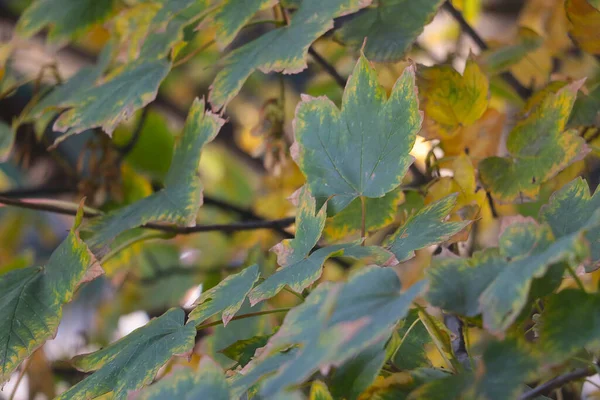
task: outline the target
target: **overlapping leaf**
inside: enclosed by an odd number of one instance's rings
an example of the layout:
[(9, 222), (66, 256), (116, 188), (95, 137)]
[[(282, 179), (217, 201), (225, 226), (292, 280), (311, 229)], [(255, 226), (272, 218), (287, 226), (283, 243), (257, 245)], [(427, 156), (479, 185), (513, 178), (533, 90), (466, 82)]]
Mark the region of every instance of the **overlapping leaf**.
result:
[[(500, 238), (499, 248), (491, 248), (474, 254), (472, 258), (447, 258), (439, 260), (429, 269), (430, 287), (428, 298), (431, 303), (444, 309), (468, 316), (474, 316), (482, 312), (485, 327), (496, 334), (505, 331), (515, 320), (525, 305), (532, 282), (535, 278), (543, 277), (551, 265), (563, 262), (576, 266), (587, 254), (587, 247), (581, 240), (583, 230), (554, 240), (550, 228), (545, 225), (537, 226), (532, 220), (520, 223), (514, 223), (507, 228)], [(600, 221), (597, 216), (586, 228), (595, 227)]]
[(413, 66), (406, 68), (396, 83), (389, 98), (377, 81), (376, 73), (365, 57), (361, 56), (355, 67), (344, 92), (341, 111), (327, 98), (306, 98), (297, 106), (295, 120), (295, 143), (292, 151), (295, 160), (306, 177), (311, 191), (321, 205), (329, 196), (335, 196), (329, 202), (335, 212), (340, 211), (356, 198), (361, 196), (373, 198), (381, 197), (398, 187), (413, 160), (409, 153), (413, 146), (422, 121), (418, 106)]
[(600, 54), (600, 34), (598, 27), (600, 24), (600, 11), (598, 8), (598, 4), (594, 5), (587, 0), (566, 0), (565, 5), (565, 10), (571, 25), (569, 32), (580, 48), (593, 54)]
[(217, 45), (221, 50), (226, 48), (233, 40), (237, 34), (248, 21), (252, 18), (255, 13), (261, 9), (275, 5), (278, 0), (241, 0), (222, 0), (214, 14), (213, 19), (216, 31), (216, 41)]
[[(77, 221), (75, 226), (64, 240), (51, 255), (46, 265), (41, 267), (31, 267), (13, 270), (0, 277), (0, 383), (4, 382), (25, 358), (29, 356), (48, 339), (56, 333), (62, 314), (63, 305), (72, 300), (75, 291), (84, 278), (92, 279), (102, 272), (96, 260), (77, 233)], [(81, 222), (81, 215), (76, 219)]]
[(166, 398), (188, 400), (200, 399), (221, 400), (230, 400), (229, 386), (226, 380), (223, 372), (217, 364), (208, 358), (203, 358), (200, 363), (199, 368), (197, 372), (187, 368), (175, 371), (171, 374), (150, 387), (142, 391), (136, 399), (143, 400), (161, 400)]
[(391, 362), (398, 368), (402, 370), (408, 370), (423, 367), (430, 367), (431, 363), (427, 355), (425, 345), (432, 342), (425, 326), (419, 318), (417, 310), (411, 310), (398, 331), (398, 334), (402, 341), (391, 358)]
[(300, 292), (318, 279), (322, 272), (322, 266), (326, 259), (335, 255), (356, 258), (370, 258), (375, 262), (382, 264), (388, 264), (396, 262), (393, 255), (381, 247), (373, 246), (362, 246), (358, 243), (341, 244), (321, 248), (309, 254), (319, 238), (325, 222), (325, 205), (315, 216), (316, 202), (305, 185), (300, 191), (299, 208), (297, 219), (298, 226), (295, 239), (286, 239), (273, 248), (281, 268), (263, 282), (258, 285), (250, 292), (249, 297), (251, 304), (255, 304), (265, 299), (271, 298), (281, 291), (286, 285), (296, 292)]
[(344, 24), (336, 33), (336, 37), (343, 43), (357, 50), (361, 48), (366, 37), (367, 41), (364, 50), (366, 56), (374, 61), (385, 62), (399, 61), (410, 48), (417, 38), (423, 31), (424, 26), (428, 24), (434, 17), (441, 2), (440, 0), (413, 1), (409, 0), (379, 0), (375, 7), (369, 8)]
[(67, 0), (38, 0), (32, 2), (30, 6), (23, 12), (17, 26), (17, 31), (22, 35), (30, 37), (48, 25), (50, 28), (48, 37), (52, 40), (68, 39), (76, 35), (81, 33), (95, 23), (102, 21), (112, 10), (115, 0), (79, 0), (75, 1)]
[(333, 27), (333, 19), (340, 16), (354, 12), (370, 4), (370, 0), (332, 0), (325, 2), (318, 0), (306, 0), (301, 2), (289, 25), (270, 31), (259, 38), (231, 52), (223, 61), (223, 68), (218, 72), (213, 84), (209, 99), (212, 105), (219, 109), (225, 106), (239, 91), (250, 74), (258, 69), (265, 73), (276, 71), (286, 73), (298, 73), (307, 67), (305, 59), (310, 45), (319, 37)]
[(479, 163), (480, 177), (485, 186), (490, 190), (495, 197), (503, 201), (513, 201), (517, 199), (531, 199), (537, 196), (540, 185), (574, 162), (583, 158), (589, 151), (583, 138), (579, 137), (575, 131), (563, 131), (568, 120), (578, 90), (583, 82), (576, 82), (562, 88), (555, 93), (548, 93), (526, 118), (518, 123), (509, 134), (507, 142), (508, 157), (490, 157)]
[(127, 230), (152, 221), (166, 222), (189, 225), (194, 225), (197, 211), (202, 201), (202, 186), (196, 172), (198, 167), (202, 147), (214, 138), (225, 121), (205, 109), (204, 101), (195, 100), (190, 110), (182, 136), (174, 151), (173, 162), (165, 179), (165, 188), (158, 192), (133, 204), (92, 220), (86, 228), (94, 233), (87, 242), (92, 249), (97, 249), (109, 243), (119, 234)]
[(388, 248), (396, 257), (399, 262), (408, 260), (414, 256), (414, 251), (444, 241), (464, 228), (470, 223), (470, 221), (448, 222), (443, 222), (443, 219), (449, 214), (456, 204), (457, 195), (450, 195), (430, 205), (425, 207), (407, 220), (388, 240)]
[(254, 265), (244, 269), (239, 273), (228, 277), (222, 281), (216, 286), (205, 292), (201, 296), (194, 304), (195, 307), (189, 315), (189, 322), (195, 325), (201, 324), (201, 323), (215, 314), (222, 313), (222, 320), (225, 327), (239, 310), (248, 294), (260, 275), (258, 265)]
[[(558, 238), (570, 235), (585, 228), (594, 217), (595, 212), (600, 208), (600, 197), (598, 190), (591, 197), (588, 185), (580, 176), (552, 195), (547, 205), (542, 208), (540, 214), (541, 219), (549, 224), (552, 229), (554, 236)], [(585, 237), (590, 247), (592, 267), (600, 261), (600, 227), (594, 227), (586, 231)]]
[(257, 350), (265, 346), (272, 335), (259, 335), (251, 338), (237, 341), (221, 351), (219, 351), (229, 358), (237, 362), (241, 366), (243, 367), (249, 363), (254, 356)]
[(73, 364), (79, 369), (87, 372), (96, 371), (57, 398), (67, 400), (90, 399), (112, 392), (112, 399), (125, 399), (130, 391), (136, 390), (151, 382), (160, 368), (174, 355), (183, 355), (188, 353), (193, 349), (196, 332), (195, 327), (191, 324), (184, 325), (185, 312), (181, 309), (171, 309), (161, 316), (157, 318), (118, 341), (99, 351), (79, 356), (73, 359)]
[(419, 69), (419, 93), (423, 102), (426, 119), (425, 124), (425, 133), (431, 137), (452, 137), (463, 127), (473, 125), (486, 111), (488, 104), (489, 81), (474, 60), (468, 59), (462, 76), (449, 65), (445, 65)]
[[(412, 301), (424, 289), (424, 282), (417, 283), (402, 294), (397, 274), (391, 269), (373, 266), (364, 268), (352, 276), (346, 284), (322, 284), (307, 297), (306, 301), (288, 313), (280, 329), (270, 340), (260, 356), (247, 365), (243, 372), (246, 376), (238, 381), (238, 391), (241, 385), (239, 383), (242, 379), (247, 388), (250, 383), (246, 377), (264, 364), (269, 365), (271, 372), (276, 359), (278, 371), (264, 379), (259, 393), (264, 396), (275, 396), (287, 387), (301, 382), (318, 369), (333, 365), (339, 365), (389, 335), (396, 322), (405, 316)], [(280, 353), (287, 349), (293, 349), (286, 353)], [(282, 356), (293, 351), (292, 355)]]

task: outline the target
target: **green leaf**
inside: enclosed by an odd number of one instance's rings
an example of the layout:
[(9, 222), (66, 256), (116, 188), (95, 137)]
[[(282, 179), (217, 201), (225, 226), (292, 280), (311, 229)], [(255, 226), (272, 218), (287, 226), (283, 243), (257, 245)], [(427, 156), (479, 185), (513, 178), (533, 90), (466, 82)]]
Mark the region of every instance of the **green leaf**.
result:
[(102, 273), (99, 265), (74, 228), (52, 254), (45, 266), (16, 269), (0, 276), (0, 383), (5, 382), (22, 361), (29, 356), (48, 339), (55, 334), (61, 318), (63, 305), (72, 300), (75, 291), (82, 281), (90, 280)]
[(413, 1), (409, 0), (380, 0), (372, 7), (359, 14), (344, 24), (335, 34), (336, 39), (356, 50), (361, 48), (365, 39), (367, 40), (364, 52), (368, 59), (380, 62), (392, 62), (401, 60), (422, 32), (424, 27), (433, 19), (442, 1), (436, 0)]
[(539, 48), (545, 39), (539, 35), (534, 31), (528, 28), (520, 27), (517, 42), (513, 44), (486, 51), (479, 56), (479, 60), (486, 68), (488, 73), (493, 74), (498, 74), (507, 70), (512, 66), (522, 60), (531, 52)]
[(397, 321), (405, 316), (412, 301), (424, 289), (424, 282), (418, 282), (402, 294), (397, 274), (391, 269), (372, 266), (361, 269), (345, 284), (321, 284), (306, 298), (305, 302), (294, 308), (287, 314), (281, 327), (270, 340), (260, 356), (245, 367), (250, 370), (258, 367), (263, 363), (270, 363), (271, 357), (281, 357), (281, 350), (299, 346), (292, 359), (285, 361), (278, 369), (276, 373), (263, 380), (260, 391), (261, 396), (274, 396), (289, 386), (300, 383), (318, 369), (334, 365), (340, 365), (372, 345), (389, 337)]
[(276, 5), (278, 0), (241, 0), (222, 0), (219, 5), (213, 18), (216, 31), (216, 42), (219, 49), (223, 50), (233, 41), (235, 37), (248, 21), (253, 17), (255, 13), (264, 8)]
[(574, 162), (582, 159), (589, 151), (584, 139), (577, 135), (575, 131), (563, 131), (568, 120), (578, 90), (583, 82), (579, 81), (564, 87), (555, 93), (548, 93), (541, 103), (524, 120), (520, 121), (510, 133), (507, 140), (508, 157), (490, 157), (479, 163), (480, 179), (497, 199), (509, 202), (518, 199), (536, 199), (541, 184), (545, 182)]
[(575, 265), (584, 258), (587, 251), (586, 246), (581, 241), (581, 231), (554, 241), (549, 227), (545, 225), (538, 226), (532, 221), (519, 223), (514, 223), (507, 228), (500, 238), (499, 249), (494, 248), (475, 253), (472, 258), (448, 258), (437, 260), (429, 270), (430, 288), (427, 296), (432, 305), (467, 316), (474, 316), (482, 312), (485, 327), (494, 333), (501, 333), (513, 323), (525, 305), (533, 279), (543, 277), (551, 265), (563, 262)]
[(252, 288), (255, 282), (259, 279), (260, 273), (257, 265), (252, 265), (239, 273), (229, 276), (218, 284), (218, 285), (203, 293), (200, 297), (194, 304), (195, 308), (191, 311), (188, 321), (196, 326), (217, 313), (222, 313), (222, 320), (225, 327), (239, 310), (247, 295)]
[(208, 99), (215, 109), (221, 109), (238, 93), (246, 80), (258, 68), (264, 73), (275, 71), (289, 74), (300, 72), (307, 67), (305, 59), (310, 45), (318, 38), (333, 27), (333, 19), (340, 16), (354, 12), (367, 5), (367, 2), (359, 0), (330, 0), (326, 2), (319, 0), (304, 0), (294, 15), (289, 25), (271, 31), (233, 51), (223, 61), (222, 67), (217, 73)]
[(408, 317), (404, 320), (402, 325), (398, 332), (399, 337), (403, 339), (400, 345), (391, 359), (392, 363), (398, 368), (402, 370), (409, 370), (421, 367), (430, 367), (431, 363), (427, 355), (425, 345), (433, 342), (424, 325), (419, 318), (418, 310), (414, 309), (409, 312)]
[(400, 262), (408, 260), (414, 256), (414, 251), (446, 240), (466, 227), (471, 221), (449, 222), (443, 222), (443, 219), (447, 217), (454, 207), (456, 203), (457, 195), (450, 195), (421, 209), (414, 215), (409, 218), (388, 240), (388, 248), (396, 257)]
[[(540, 213), (540, 219), (548, 223), (552, 229), (554, 236), (558, 238), (572, 234), (586, 228), (590, 221), (595, 219), (594, 214), (600, 207), (600, 196), (597, 190), (592, 197), (587, 184), (580, 176), (566, 185), (558, 191), (552, 194), (548, 203), (541, 208)], [(591, 260), (594, 268), (600, 261), (600, 226), (587, 230), (585, 237), (589, 244), (591, 253)]]
[(574, 104), (567, 126), (568, 129), (572, 128), (592, 126), (600, 127), (600, 86), (593, 90), (588, 94), (581, 92), (578, 93), (577, 98)]
[(63, 39), (69, 39), (76, 35), (81, 33), (86, 30), (93, 24), (101, 21), (108, 16), (113, 8), (114, 0), (79, 0), (75, 1), (67, 0), (36, 0), (24, 11), (19, 20), (17, 26), (18, 34), (28, 37), (33, 35), (45, 27), (50, 25), (49, 34), (49, 39), (55, 41)]
[(257, 349), (264, 347), (267, 343), (271, 335), (260, 335), (247, 339), (239, 340), (222, 350), (220, 352), (231, 359), (237, 362), (241, 366), (243, 367), (249, 363), (254, 356)]
[[(402, 190), (396, 189), (379, 198), (365, 198), (365, 227), (367, 232), (373, 231), (383, 227), (393, 222), (399, 203), (404, 199), (404, 194)], [(327, 219), (323, 234), (324, 238), (331, 241), (341, 239), (359, 233), (361, 229), (362, 212), (361, 199), (355, 199), (345, 208), (334, 216)]]
[(334, 400), (326, 385), (321, 381), (314, 381), (312, 384), (309, 396), (309, 400)]
[(353, 200), (361, 196), (373, 198), (381, 197), (399, 186), (413, 159), (409, 154), (421, 125), (422, 118), (418, 108), (418, 102), (415, 84), (414, 67), (408, 67), (397, 81), (388, 100), (384, 89), (378, 83), (375, 71), (365, 57), (361, 56), (355, 67), (344, 92), (341, 112), (328, 98), (311, 98), (305, 96), (296, 109), (295, 124), (295, 142), (291, 152), (306, 178), (311, 191), (320, 204), (333, 195), (329, 203), (334, 212), (339, 212)]
[(15, 138), (16, 130), (12, 129), (9, 125), (3, 122), (0, 122), (0, 163), (7, 161), (9, 157), (12, 150)]
[(600, 0), (586, 0), (588, 4), (595, 8), (596, 10), (600, 11)]
[(600, 347), (600, 297), (597, 293), (589, 294), (579, 290), (568, 289), (560, 292), (549, 298), (539, 321), (539, 333), (541, 349), (550, 360), (559, 362), (585, 348), (592, 352), (596, 352)]
[(194, 225), (197, 213), (202, 201), (202, 186), (197, 174), (197, 170), (201, 152), (204, 145), (214, 139), (224, 121), (216, 115), (206, 110), (204, 102), (196, 99), (190, 109), (182, 137), (175, 147), (172, 164), (165, 179), (165, 188), (135, 203), (94, 219), (87, 224), (86, 229), (92, 232), (92, 236), (86, 241), (92, 249), (96, 250), (105, 246), (121, 233), (129, 229), (137, 227), (152, 221), (168, 222), (190, 226)]
[(226, 380), (223, 372), (217, 364), (208, 357), (203, 357), (201, 361), (197, 372), (189, 368), (180, 369), (175, 371), (155, 384), (142, 391), (136, 399), (143, 400), (179, 399), (186, 400), (200, 399), (221, 400), (230, 400), (229, 386)]
[(185, 312), (181, 309), (174, 308), (118, 341), (99, 351), (75, 357), (72, 362), (80, 370), (87, 372), (91, 371), (95, 372), (59, 396), (59, 400), (73, 400), (94, 398), (112, 392), (112, 399), (126, 399), (129, 392), (136, 390), (150, 383), (154, 378), (159, 369), (174, 355), (185, 355), (192, 351), (195, 341), (196, 331), (194, 325), (184, 324)]

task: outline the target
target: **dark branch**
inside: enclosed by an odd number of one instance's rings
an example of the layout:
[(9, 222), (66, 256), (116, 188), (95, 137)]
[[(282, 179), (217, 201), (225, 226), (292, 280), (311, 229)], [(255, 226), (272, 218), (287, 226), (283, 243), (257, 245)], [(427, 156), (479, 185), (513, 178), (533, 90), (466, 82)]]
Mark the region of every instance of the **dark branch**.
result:
[(71, 193), (76, 192), (74, 188), (70, 186), (37, 186), (39, 187), (21, 188), (17, 188), (5, 191), (0, 193), (0, 197), (7, 198), (33, 198), (46, 197), (50, 195), (58, 195)]
[(123, 161), (128, 154), (133, 150), (137, 143), (140, 137), (142, 131), (150, 109), (150, 105), (143, 108), (140, 116), (136, 126), (129, 141), (122, 147), (118, 148), (119, 154), (119, 163)]
[[(449, 0), (446, 0), (442, 6), (442, 8), (450, 14), (461, 27), (462, 31), (468, 34), (481, 50), (487, 50), (490, 48), (483, 39), (464, 18), (461, 12), (454, 7)], [(505, 82), (511, 86), (520, 97), (524, 100), (530, 97), (532, 93), (531, 89), (524, 86), (509, 72), (504, 72), (500, 75)]]
[(453, 336), (451, 340), (451, 344), (453, 352), (456, 358), (466, 369), (470, 369), (470, 360), (466, 346), (463, 332), (463, 328), (464, 324), (460, 318), (452, 314), (444, 314), (444, 323), (451, 332), (452, 332)]
[(346, 79), (341, 76), (334, 67), (330, 64), (319, 54), (315, 51), (313, 47), (310, 47), (308, 52), (321, 67), (331, 76), (343, 90), (346, 84)]
[(595, 368), (590, 367), (584, 368), (577, 369), (571, 372), (554, 378), (548, 381), (525, 393), (519, 397), (519, 400), (523, 400), (532, 399), (538, 396), (550, 394), (549, 393), (553, 390), (561, 387), (570, 382), (574, 381), (596, 374)]

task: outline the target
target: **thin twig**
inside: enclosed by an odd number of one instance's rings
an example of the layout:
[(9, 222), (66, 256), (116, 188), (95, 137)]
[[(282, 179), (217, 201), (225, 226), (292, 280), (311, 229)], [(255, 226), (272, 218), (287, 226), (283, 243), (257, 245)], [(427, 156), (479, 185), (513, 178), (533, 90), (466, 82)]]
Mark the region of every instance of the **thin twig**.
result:
[(549, 394), (553, 390), (561, 387), (570, 382), (574, 381), (596, 374), (595, 368), (589, 367), (577, 369), (571, 372), (554, 378), (521, 395), (518, 400), (525, 400), (534, 398), (538, 396)]
[(17, 188), (8, 190), (0, 193), (0, 197), (7, 198), (34, 198), (45, 197), (51, 195), (57, 195), (71, 193), (73, 193), (77, 190), (71, 186), (47, 186), (43, 186), (24, 188)]
[(334, 67), (330, 64), (319, 54), (315, 51), (313, 47), (309, 47), (308, 53), (312, 56), (317, 63), (331, 76), (342, 89), (346, 86), (346, 79), (341, 76)]
[[(469, 35), (481, 50), (487, 50), (490, 48), (483, 39), (465, 19), (461, 12), (454, 7), (449, 0), (446, 0), (442, 6), (444, 10), (451, 14), (451, 15), (461, 27), (462, 31)], [(503, 80), (512, 87), (519, 96), (524, 100), (528, 99), (532, 95), (532, 90), (522, 85), (516, 78), (516, 77), (509, 72), (502, 72), (500, 75)]]
[(28, 357), (22, 364), (21, 369), (18, 376), (13, 389), (8, 399), (13, 400), (16, 394), (20, 384), (31, 362), (31, 357)]
[[(231, 321), (249, 318), (257, 316), (272, 314), (276, 313), (287, 312), (291, 310), (291, 308), (277, 308), (279, 309), (274, 309), (245, 314), (233, 317)], [(211, 327), (223, 324), (222, 319), (217, 321), (198, 325), (196, 328), (197, 331)]]
[(212, 40), (201, 46), (195, 49), (185, 56), (178, 60), (173, 63), (173, 67), (171, 68), (175, 68), (185, 63), (215, 43), (215, 40)]

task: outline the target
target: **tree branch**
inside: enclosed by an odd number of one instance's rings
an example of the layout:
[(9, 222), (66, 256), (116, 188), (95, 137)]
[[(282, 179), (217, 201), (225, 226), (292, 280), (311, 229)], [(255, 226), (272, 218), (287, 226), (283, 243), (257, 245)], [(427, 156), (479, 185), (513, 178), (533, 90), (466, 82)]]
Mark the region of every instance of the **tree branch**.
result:
[(451, 314), (444, 314), (444, 323), (448, 329), (452, 332), (454, 336), (451, 340), (451, 345), (454, 355), (463, 367), (470, 369), (470, 360), (466, 346), (466, 343), (464, 338), (463, 329), (464, 324), (460, 318), (455, 315)]
[(593, 367), (583, 368), (577, 369), (571, 372), (554, 378), (521, 395), (518, 400), (523, 400), (532, 399), (538, 396), (549, 394), (553, 390), (563, 386), (569, 382), (578, 380), (598, 373)]
[(308, 52), (321, 67), (331, 76), (343, 90), (346, 84), (346, 79), (341, 76), (337, 71), (334, 66), (328, 63), (321, 55), (316, 52), (312, 46), (310, 46)]
[(118, 147), (119, 154), (120, 152), (118, 161), (119, 165), (134, 148), (136, 145), (139, 139), (150, 110), (150, 105), (143, 108), (140, 116), (136, 126), (129, 141), (122, 147)]
[[(481, 50), (487, 50), (490, 48), (483, 39), (464, 18), (461, 12), (454, 7), (449, 0), (446, 0), (442, 6), (442, 8), (450, 14), (460, 26), (463, 31), (471, 37)], [(528, 99), (532, 93), (531, 89), (524, 86), (509, 72), (502, 72), (500, 75), (503, 80), (512, 87), (519, 96), (524, 100)]]

